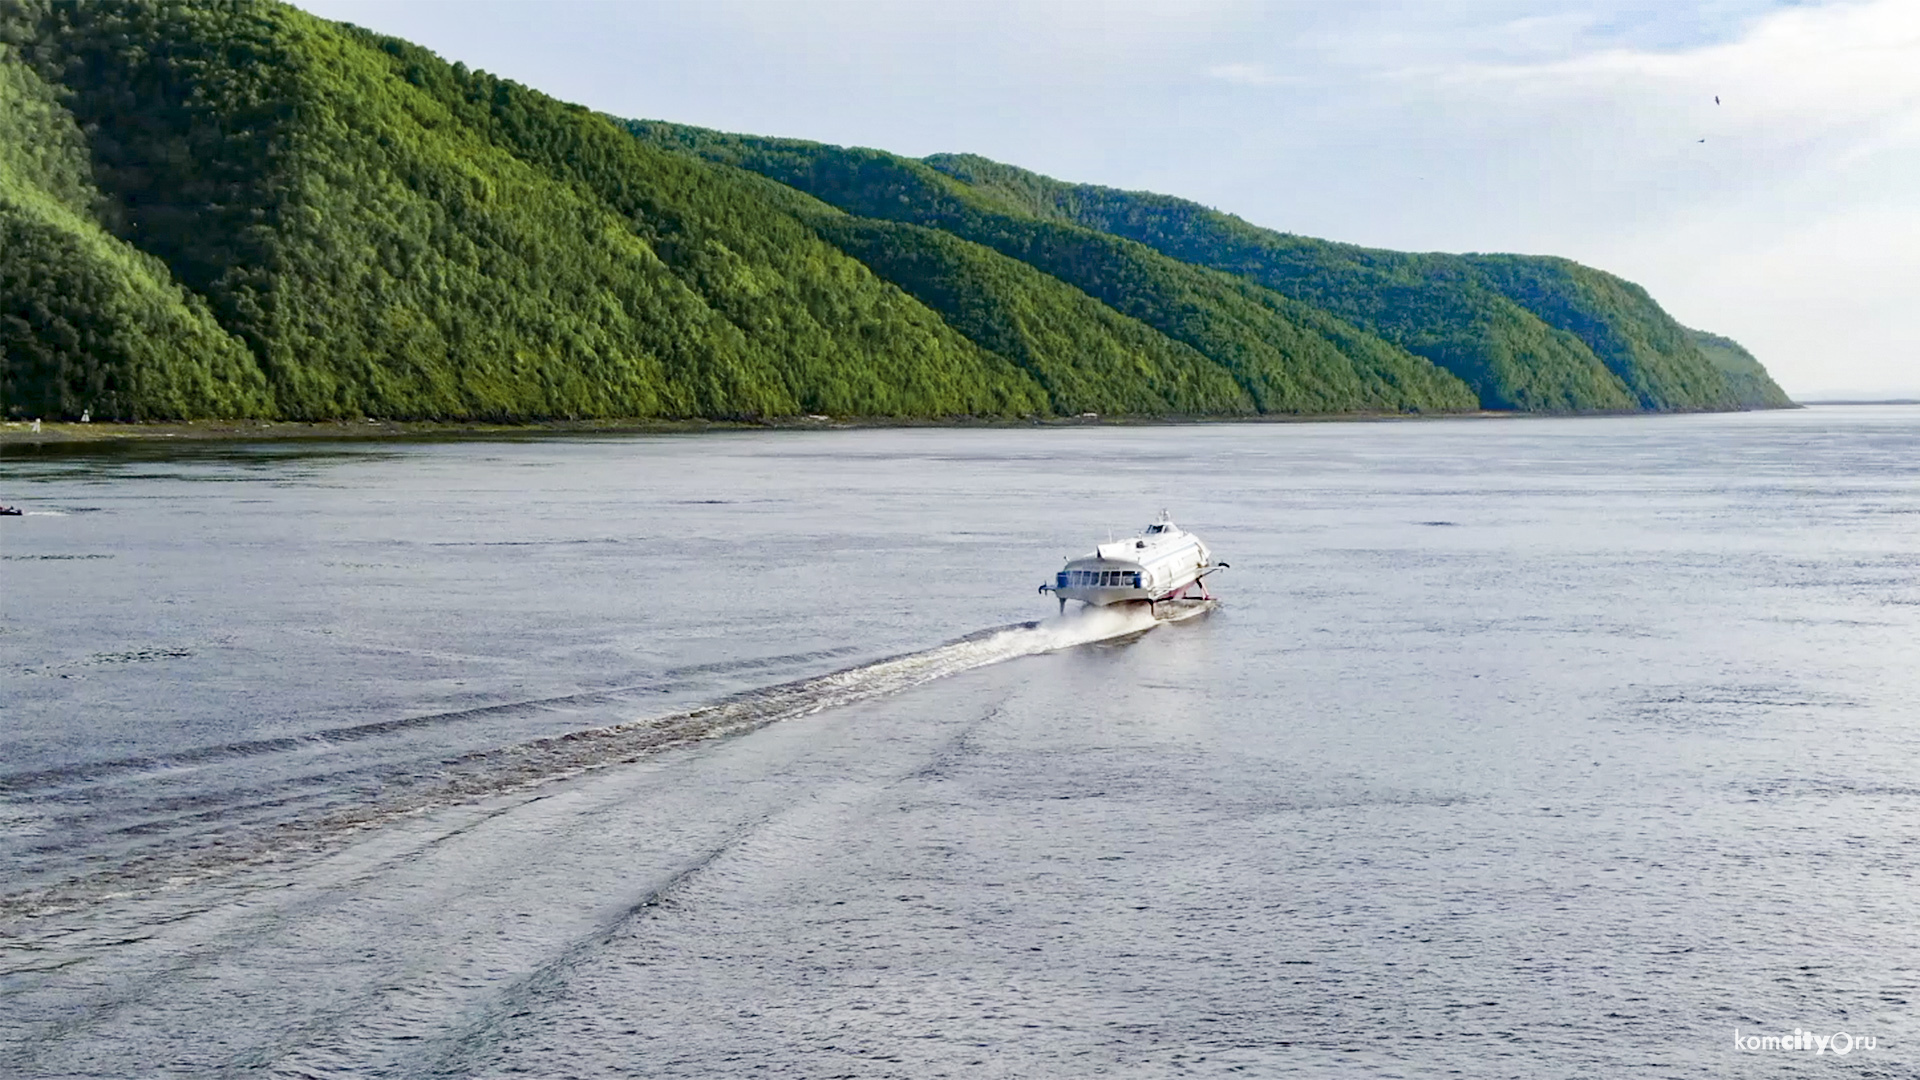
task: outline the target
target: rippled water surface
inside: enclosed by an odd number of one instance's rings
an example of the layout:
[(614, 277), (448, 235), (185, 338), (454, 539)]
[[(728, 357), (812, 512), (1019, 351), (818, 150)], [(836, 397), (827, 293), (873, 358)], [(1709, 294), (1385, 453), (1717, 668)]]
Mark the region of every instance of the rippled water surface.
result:
[[(0, 500), (28, 508), (0, 524), (0, 1068), (4, 1076), (1010, 1076), (1165, 1075), (1912, 1077), (1920, 1063), (1920, 409), (1885, 406), (1723, 416), (1019, 430), (873, 430), (452, 442), (6, 450)], [(1217, 607), (1168, 624), (1129, 614), (1060, 617), (1035, 589), (1061, 562), (1166, 507), (1229, 562)], [(1802, 1032), (1859, 1043), (1851, 1052), (1747, 1048), (1739, 1039)]]

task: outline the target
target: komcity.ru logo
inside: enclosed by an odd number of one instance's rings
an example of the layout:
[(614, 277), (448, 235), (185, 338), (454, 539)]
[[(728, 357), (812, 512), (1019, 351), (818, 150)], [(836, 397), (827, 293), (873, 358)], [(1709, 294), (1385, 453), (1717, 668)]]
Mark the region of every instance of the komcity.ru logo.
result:
[(1876, 1049), (1876, 1039), (1871, 1036), (1855, 1036), (1843, 1031), (1827, 1035), (1819, 1035), (1797, 1028), (1790, 1034), (1782, 1035), (1746, 1034), (1736, 1027), (1734, 1037), (1735, 1049), (1746, 1051), (1809, 1051), (1819, 1056), (1829, 1052), (1843, 1057), (1857, 1049)]

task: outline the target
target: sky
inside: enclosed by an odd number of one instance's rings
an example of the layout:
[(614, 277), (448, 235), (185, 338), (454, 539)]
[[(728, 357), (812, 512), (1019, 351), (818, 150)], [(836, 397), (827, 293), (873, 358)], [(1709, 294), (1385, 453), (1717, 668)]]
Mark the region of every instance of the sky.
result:
[(1920, 0), (1530, 0), (1293, 2), (1090, 0), (301, 0), (306, 10), (412, 40), (444, 56), (611, 114), (904, 152), (974, 152), (1066, 180), (1179, 195), (1282, 231), (1395, 249), (1560, 254), (1640, 282), (1679, 321), (1742, 341), (1795, 398), (1920, 396)]

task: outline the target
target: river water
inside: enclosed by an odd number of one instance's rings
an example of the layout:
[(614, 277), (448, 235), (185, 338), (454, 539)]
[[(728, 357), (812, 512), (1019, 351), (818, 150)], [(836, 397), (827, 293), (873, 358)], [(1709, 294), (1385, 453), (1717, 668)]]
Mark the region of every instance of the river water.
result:
[[(0, 498), (30, 511), (0, 524), (0, 1067), (4, 1076), (981, 1076), (1198, 1075), (1910, 1077), (1920, 1070), (1920, 408), (1834, 408), (1740, 415), (1051, 429), (794, 431), (510, 440), (6, 449)], [(1034, 590), (1066, 558), (1165, 509), (1227, 559), (1216, 608), (1180, 622), (1056, 613)]]

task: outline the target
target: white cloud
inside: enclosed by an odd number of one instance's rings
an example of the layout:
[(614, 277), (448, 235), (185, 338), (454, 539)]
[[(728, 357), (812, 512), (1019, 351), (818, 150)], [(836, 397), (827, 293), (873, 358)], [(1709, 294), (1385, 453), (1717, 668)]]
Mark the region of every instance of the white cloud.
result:
[(1493, 114), (1495, 102), (1522, 102), (1535, 121), (1523, 127), (1553, 158), (1529, 182), (1577, 196), (1536, 208), (1525, 232), (1648, 284), (1676, 315), (1733, 333), (1758, 351), (1788, 387), (1920, 385), (1920, 325), (1909, 297), (1920, 281), (1920, 164), (1920, 4), (1886, 1), (1785, 10), (1761, 20), (1737, 40), (1678, 51), (1608, 50), (1542, 65), (1468, 65), (1434, 74), (1422, 91), (1479, 116)]
[[(1448, 250), (1512, 250), (1564, 254), (1638, 280), (1681, 320), (1733, 335), (1754, 349), (1791, 391), (1833, 386), (1920, 387), (1920, 307), (1910, 300), (1920, 276), (1920, 53), (1920, 3), (1880, 1), (1777, 10), (1749, 20), (1724, 39), (1657, 48), (1593, 42), (1591, 19), (1573, 16), (1493, 20), (1478, 34), (1470, 25), (1342, 38), (1339, 64), (1348, 69), (1325, 96), (1303, 97), (1247, 77), (1226, 80), (1276, 113), (1276, 123), (1218, 153), (1212, 171), (1181, 191), (1270, 226), (1385, 246)], [(1264, 73), (1256, 53), (1243, 47), (1233, 68)]]
[(1213, 66), (1205, 72), (1209, 78), (1228, 83), (1245, 86), (1272, 86), (1301, 81), (1298, 77), (1291, 77), (1275, 74), (1262, 65), (1241, 63), (1231, 63)]

